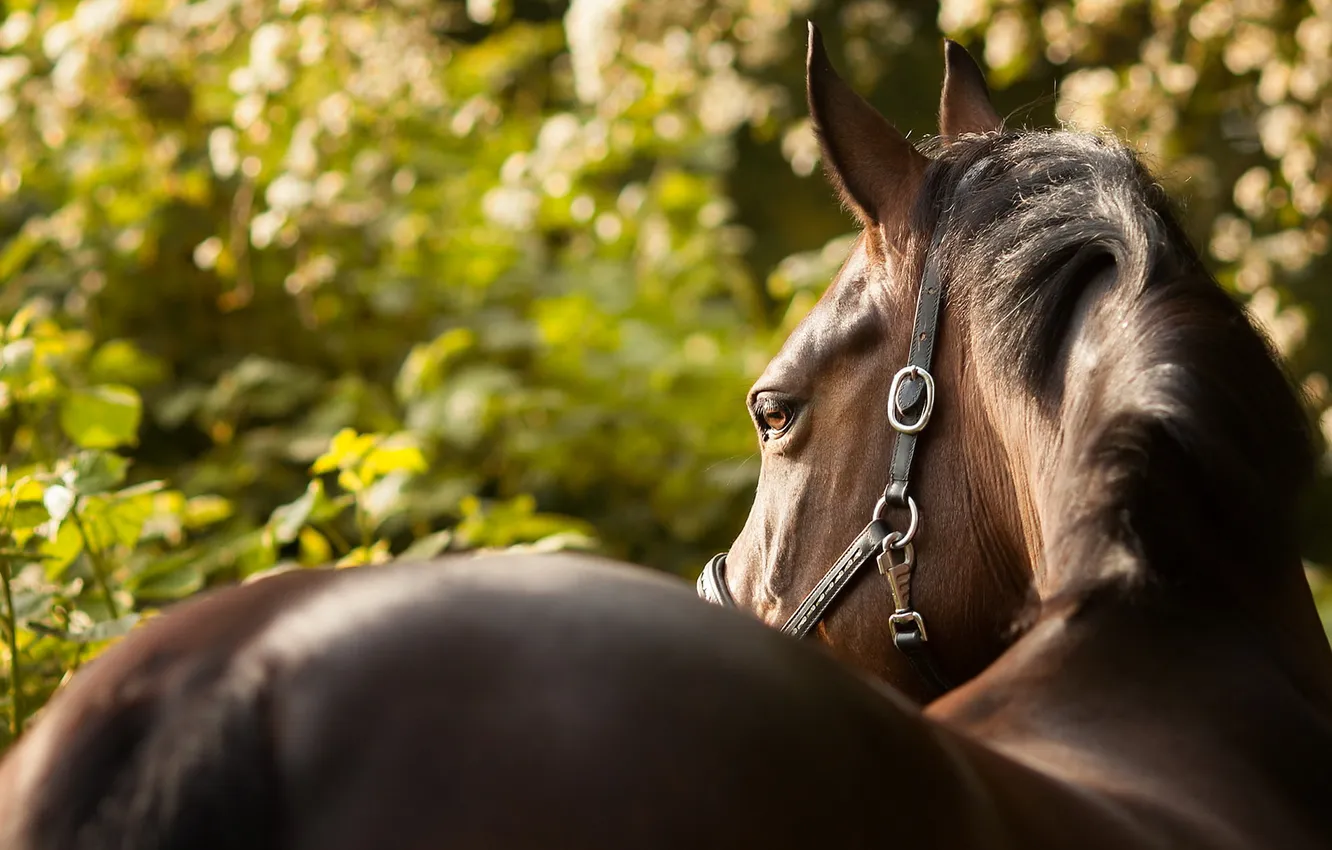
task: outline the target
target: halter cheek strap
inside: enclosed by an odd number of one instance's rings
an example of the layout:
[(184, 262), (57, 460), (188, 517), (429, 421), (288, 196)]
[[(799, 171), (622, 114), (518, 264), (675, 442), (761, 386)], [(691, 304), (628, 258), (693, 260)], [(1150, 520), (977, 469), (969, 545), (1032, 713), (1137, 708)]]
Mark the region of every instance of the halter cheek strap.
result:
[[(799, 638), (807, 637), (865, 566), (873, 561), (887, 581), (895, 609), (888, 622), (895, 647), (905, 655), (921, 679), (936, 693), (946, 692), (951, 686), (940, 670), (931, 651), (923, 617), (911, 606), (910, 585), (915, 564), (914, 539), (919, 527), (919, 510), (908, 489), (917, 440), (931, 418), (935, 403), (935, 384), (930, 372), (945, 289), (934, 258), (945, 229), (941, 220), (926, 259), (920, 284), (907, 365), (894, 374), (889, 393), (887, 416), (896, 433), (887, 484), (869, 523), (809, 593), (780, 630)], [(707, 601), (727, 607), (737, 607), (724, 578), (726, 554), (714, 555), (698, 578), (697, 591)], [(910, 513), (906, 532), (892, 530), (884, 518), (888, 508), (906, 508)]]
[(930, 372), (944, 290), (932, 257), (926, 263), (918, 297), (908, 364), (895, 375), (890, 392), (888, 407), (889, 420), (897, 432), (891, 464), (889, 480), (883, 494), (886, 504), (898, 507), (908, 507), (907, 489), (918, 436), (928, 423), (934, 408), (935, 386)]

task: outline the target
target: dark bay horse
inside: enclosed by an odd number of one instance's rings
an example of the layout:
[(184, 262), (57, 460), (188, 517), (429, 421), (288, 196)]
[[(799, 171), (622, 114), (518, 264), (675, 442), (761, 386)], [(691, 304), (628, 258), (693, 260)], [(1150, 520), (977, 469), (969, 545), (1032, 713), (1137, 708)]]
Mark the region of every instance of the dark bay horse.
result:
[[(1332, 658), (1304, 584), (1289, 517), (1313, 461), (1302, 410), (1260, 336), (1199, 264), (1154, 181), (1120, 144), (1078, 134), (1005, 132), (973, 61), (950, 43), (938, 141), (922, 155), (836, 76), (814, 32), (809, 53), (809, 100), (830, 174), (866, 227), (846, 266), (750, 394), (765, 457), (755, 510), (718, 574), (728, 597), (773, 625), (799, 620), (839, 656), (899, 687), (883, 687), (749, 617), (705, 605), (669, 579), (579, 556), (499, 556), (281, 575), (187, 603), (139, 629), (74, 679), (0, 765), (0, 849), (565, 847), (1312, 848), (1332, 845)], [(953, 688), (921, 708), (939, 690), (894, 648), (895, 635), (925, 635), (903, 611), (924, 615), (931, 663)], [(860, 570), (817, 609), (801, 605), (829, 564), (869, 559), (885, 568)]]

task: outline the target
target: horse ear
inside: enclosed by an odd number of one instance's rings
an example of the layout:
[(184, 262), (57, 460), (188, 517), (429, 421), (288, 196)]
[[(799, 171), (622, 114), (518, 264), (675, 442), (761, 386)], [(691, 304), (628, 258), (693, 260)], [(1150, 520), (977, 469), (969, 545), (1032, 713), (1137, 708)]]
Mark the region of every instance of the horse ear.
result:
[(945, 38), (945, 76), (939, 114), (940, 130), (943, 136), (950, 138), (969, 133), (982, 134), (1001, 130), (1003, 122), (991, 103), (989, 90), (982, 71), (968, 52), (956, 42)]
[(810, 113), (822, 149), (825, 172), (845, 201), (865, 224), (882, 224), (885, 214), (894, 207), (905, 208), (914, 196), (928, 160), (913, 147), (904, 136), (847, 85), (832, 67), (819, 30), (810, 22), (807, 61), (807, 94)]

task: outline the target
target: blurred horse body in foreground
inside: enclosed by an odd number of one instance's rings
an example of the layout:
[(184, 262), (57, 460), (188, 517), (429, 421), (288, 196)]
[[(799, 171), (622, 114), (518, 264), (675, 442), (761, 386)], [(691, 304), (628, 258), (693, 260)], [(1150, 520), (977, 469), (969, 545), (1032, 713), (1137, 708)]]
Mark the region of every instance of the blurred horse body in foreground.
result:
[(938, 142), (926, 157), (838, 79), (812, 30), (808, 97), (830, 175), (866, 227), (845, 268), (750, 393), (765, 460), (753, 513), (735, 545), (705, 573), (706, 594), (794, 634), (816, 636), (862, 676), (752, 618), (701, 604), (673, 581), (581, 556), (503, 556), (280, 575), (185, 604), (134, 633), (77, 677), (0, 766), (0, 849), (131, 848), (580, 848), (639, 847), (1316, 848), (1332, 844), (1332, 659), (1301, 572), (1291, 517), (1313, 457), (1301, 408), (1259, 334), (1209, 276), (1175, 223), (1161, 189), (1123, 146), (1092, 136), (1004, 131), (975, 63), (950, 43)]

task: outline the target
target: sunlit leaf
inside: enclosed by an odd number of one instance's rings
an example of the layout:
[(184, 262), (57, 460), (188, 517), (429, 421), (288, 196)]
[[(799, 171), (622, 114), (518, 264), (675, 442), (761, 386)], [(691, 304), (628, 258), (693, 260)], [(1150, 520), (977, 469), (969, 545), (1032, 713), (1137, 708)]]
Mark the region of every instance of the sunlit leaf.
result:
[(59, 417), (62, 431), (80, 447), (109, 449), (135, 444), (141, 415), (141, 402), (137, 393), (129, 387), (114, 385), (102, 385), (90, 388), (72, 390), (62, 403)]
[(354, 549), (337, 561), (336, 566), (342, 568), (385, 563), (392, 559), (388, 541), (380, 540), (369, 546), (362, 546)]
[(64, 523), (59, 528), (54, 540), (43, 541), (39, 551), (48, 557), (44, 563), (47, 576), (54, 578), (61, 576), (73, 561), (84, 550), (84, 543), (81, 535), (73, 523)]
[(328, 563), (333, 559), (333, 549), (325, 536), (313, 528), (306, 526), (299, 531), (300, 562), (308, 566), (315, 566)]
[(342, 489), (352, 493), (357, 493), (364, 489), (366, 483), (357, 470), (351, 469), (342, 469), (337, 478), (337, 483)]
[(220, 496), (204, 495), (186, 500), (184, 521), (186, 526), (191, 529), (200, 529), (223, 521), (231, 517), (234, 512), (234, 507), (231, 501)]
[(82, 520), (92, 538), (91, 545), (101, 548), (117, 545), (132, 547), (138, 542), (145, 523), (153, 511), (153, 493), (162, 486), (159, 481), (149, 483), (112, 494), (103, 494), (85, 499), (80, 510)]
[(351, 429), (343, 429), (333, 438), (327, 451), (317, 459), (311, 468), (311, 472), (318, 474), (339, 469), (346, 469), (360, 462), (376, 443), (378, 435), (360, 435)]
[(396, 472), (417, 473), (424, 472), (427, 468), (425, 457), (418, 446), (402, 438), (383, 441), (368, 452), (360, 466), (360, 475), (367, 480), (372, 480), (386, 474)]

